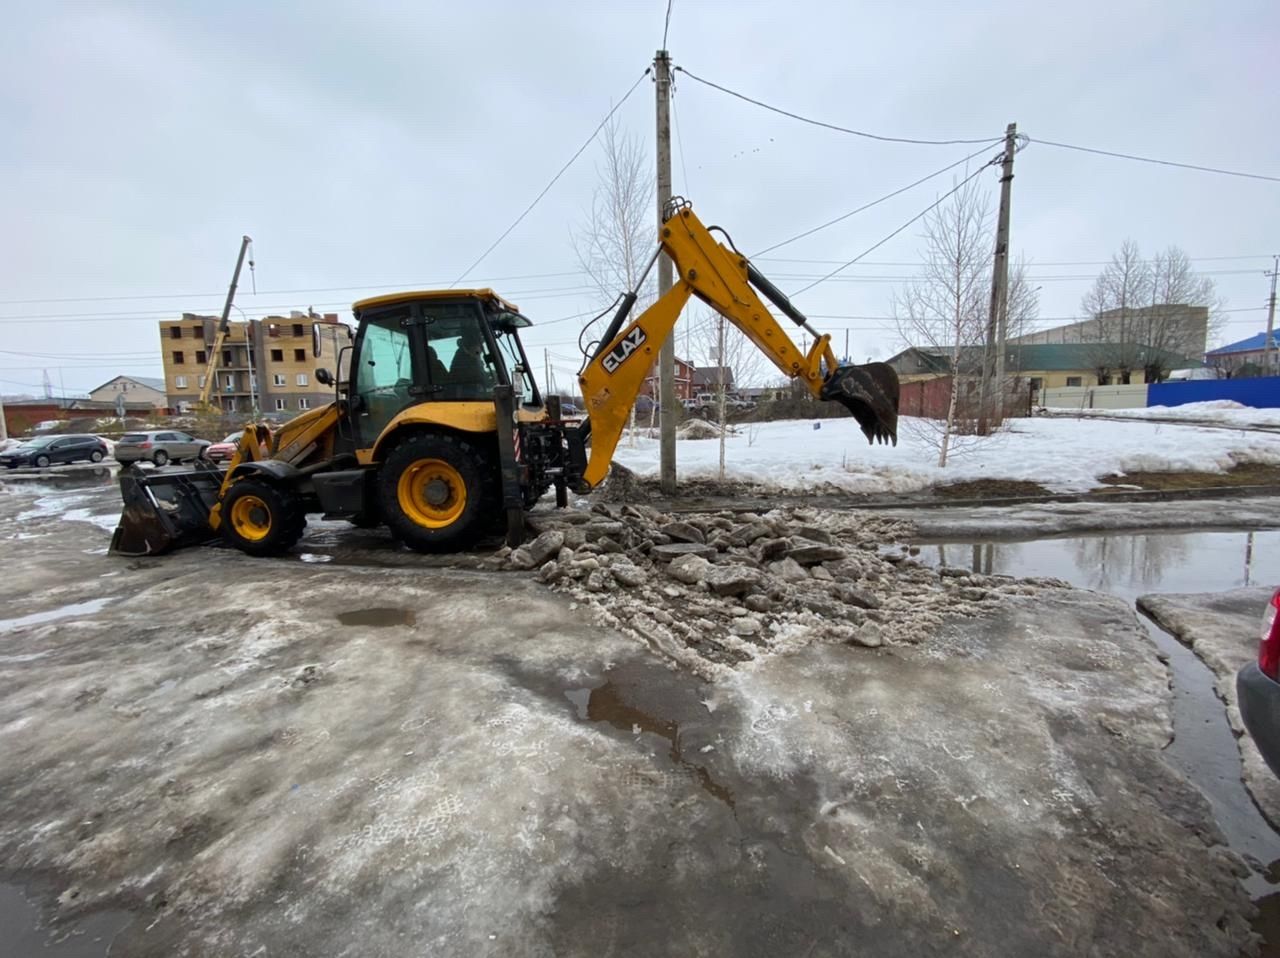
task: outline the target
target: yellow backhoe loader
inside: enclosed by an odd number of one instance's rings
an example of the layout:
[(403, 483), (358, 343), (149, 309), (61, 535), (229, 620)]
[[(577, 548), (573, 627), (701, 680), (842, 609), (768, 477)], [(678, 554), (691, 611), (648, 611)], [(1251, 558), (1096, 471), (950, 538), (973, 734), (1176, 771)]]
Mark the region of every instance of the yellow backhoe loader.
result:
[[(524, 511), (554, 486), (558, 507), (566, 506), (568, 489), (586, 493), (604, 480), (633, 403), (686, 303), (694, 295), (738, 327), (785, 375), (800, 380), (819, 399), (838, 402), (849, 408), (869, 441), (896, 442), (899, 380), (885, 363), (838, 367), (828, 336), (821, 334), (735, 247), (718, 242), (685, 200), (670, 203), (647, 274), (662, 251), (674, 261), (674, 287), (631, 321), (637, 291), (627, 291), (602, 336), (588, 348), (580, 377), (586, 420), (564, 419), (558, 398), (541, 396), (518, 332), (532, 324), (516, 308), (489, 289), (394, 293), (354, 303), (356, 330), (346, 377), (317, 369), (316, 380), (335, 389), (335, 400), (277, 428), (250, 424), (225, 472), (205, 463), (191, 470), (126, 468), (119, 476), (125, 507), (111, 547), (119, 555), (147, 555), (219, 537), (250, 555), (277, 555), (298, 542), (309, 513), (350, 520), (358, 525), (384, 524), (405, 544), (420, 551), (450, 551), (464, 546), (485, 531), (505, 529), (512, 545), (523, 537)], [(799, 350), (761, 300), (761, 295), (814, 338), (807, 352)]]

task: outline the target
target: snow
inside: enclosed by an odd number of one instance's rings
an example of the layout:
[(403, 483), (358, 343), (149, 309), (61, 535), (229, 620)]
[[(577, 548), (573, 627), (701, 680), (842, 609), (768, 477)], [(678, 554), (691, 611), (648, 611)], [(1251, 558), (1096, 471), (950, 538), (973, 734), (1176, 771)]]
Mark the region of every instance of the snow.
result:
[(1172, 406), (1157, 406), (1128, 409), (1076, 409), (1054, 408), (1045, 411), (1045, 415), (1060, 417), (1064, 416), (1115, 419), (1176, 419), (1182, 421), (1231, 426), (1280, 426), (1280, 409), (1249, 407), (1231, 400), (1213, 400)]
[[(1280, 464), (1280, 435), (1137, 421), (1117, 421), (1100, 418), (1039, 418), (1010, 420), (1006, 430), (961, 449), (943, 470), (936, 465), (938, 455), (929, 426), (907, 416), (900, 420), (899, 446), (869, 445), (853, 419), (793, 420), (745, 425), (726, 442), (726, 479), (753, 484), (767, 490), (891, 493), (911, 492), (938, 483), (978, 479), (1033, 480), (1055, 491), (1075, 491), (1096, 486), (1101, 475), (1140, 471), (1226, 471), (1241, 460)], [(681, 440), (677, 442), (677, 473), (683, 479), (717, 479), (719, 442)], [(614, 459), (643, 477), (657, 477), (660, 445), (656, 439), (638, 437), (633, 448), (624, 437)]]

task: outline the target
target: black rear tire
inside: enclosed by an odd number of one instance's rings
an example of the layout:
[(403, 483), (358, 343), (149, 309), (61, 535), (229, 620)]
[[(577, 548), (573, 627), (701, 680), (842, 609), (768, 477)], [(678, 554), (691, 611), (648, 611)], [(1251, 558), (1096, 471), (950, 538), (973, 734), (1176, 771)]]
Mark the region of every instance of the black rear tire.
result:
[(222, 501), (220, 530), (224, 541), (249, 555), (260, 557), (279, 555), (289, 550), (302, 536), (306, 523), (301, 501), (297, 495), (276, 485), (256, 479), (243, 479), (233, 484)]
[(94, 463), (99, 463), (103, 461), (104, 455), (100, 450), (94, 450), (90, 456), (90, 461)]
[(497, 468), (476, 443), (456, 435), (440, 433), (416, 433), (399, 442), (385, 459), (378, 478), (378, 498), (383, 519), (394, 536), (411, 548), (423, 552), (443, 552), (459, 550), (474, 540), (499, 510)]

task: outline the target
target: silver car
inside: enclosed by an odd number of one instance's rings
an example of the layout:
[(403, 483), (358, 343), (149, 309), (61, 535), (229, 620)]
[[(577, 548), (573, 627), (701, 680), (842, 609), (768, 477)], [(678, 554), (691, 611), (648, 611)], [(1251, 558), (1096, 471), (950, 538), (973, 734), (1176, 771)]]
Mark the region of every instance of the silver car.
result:
[(204, 450), (211, 444), (207, 440), (197, 439), (181, 432), (170, 430), (158, 430), (145, 432), (132, 432), (124, 435), (116, 442), (114, 454), (117, 461), (123, 464), (148, 460), (158, 467), (168, 463), (204, 458)]

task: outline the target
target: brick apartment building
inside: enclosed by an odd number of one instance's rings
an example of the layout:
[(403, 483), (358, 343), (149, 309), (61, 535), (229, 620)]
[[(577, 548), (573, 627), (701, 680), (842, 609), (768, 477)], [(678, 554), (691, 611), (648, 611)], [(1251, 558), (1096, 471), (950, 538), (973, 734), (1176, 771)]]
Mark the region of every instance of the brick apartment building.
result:
[[(351, 344), (351, 330), (332, 313), (317, 315), (293, 311), (289, 317), (269, 316), (260, 320), (232, 321), (213, 374), (217, 377), (209, 399), (228, 413), (256, 413), (290, 415), (331, 402), (334, 392), (316, 381), (315, 370), (324, 367), (337, 374), (337, 356), (341, 349)], [(191, 410), (199, 401), (209, 367), (209, 351), (215, 338), (218, 318), (184, 313), (182, 319), (161, 321), (159, 327), (168, 406), (178, 412)], [(320, 355), (313, 355), (313, 325), (318, 329)]]

